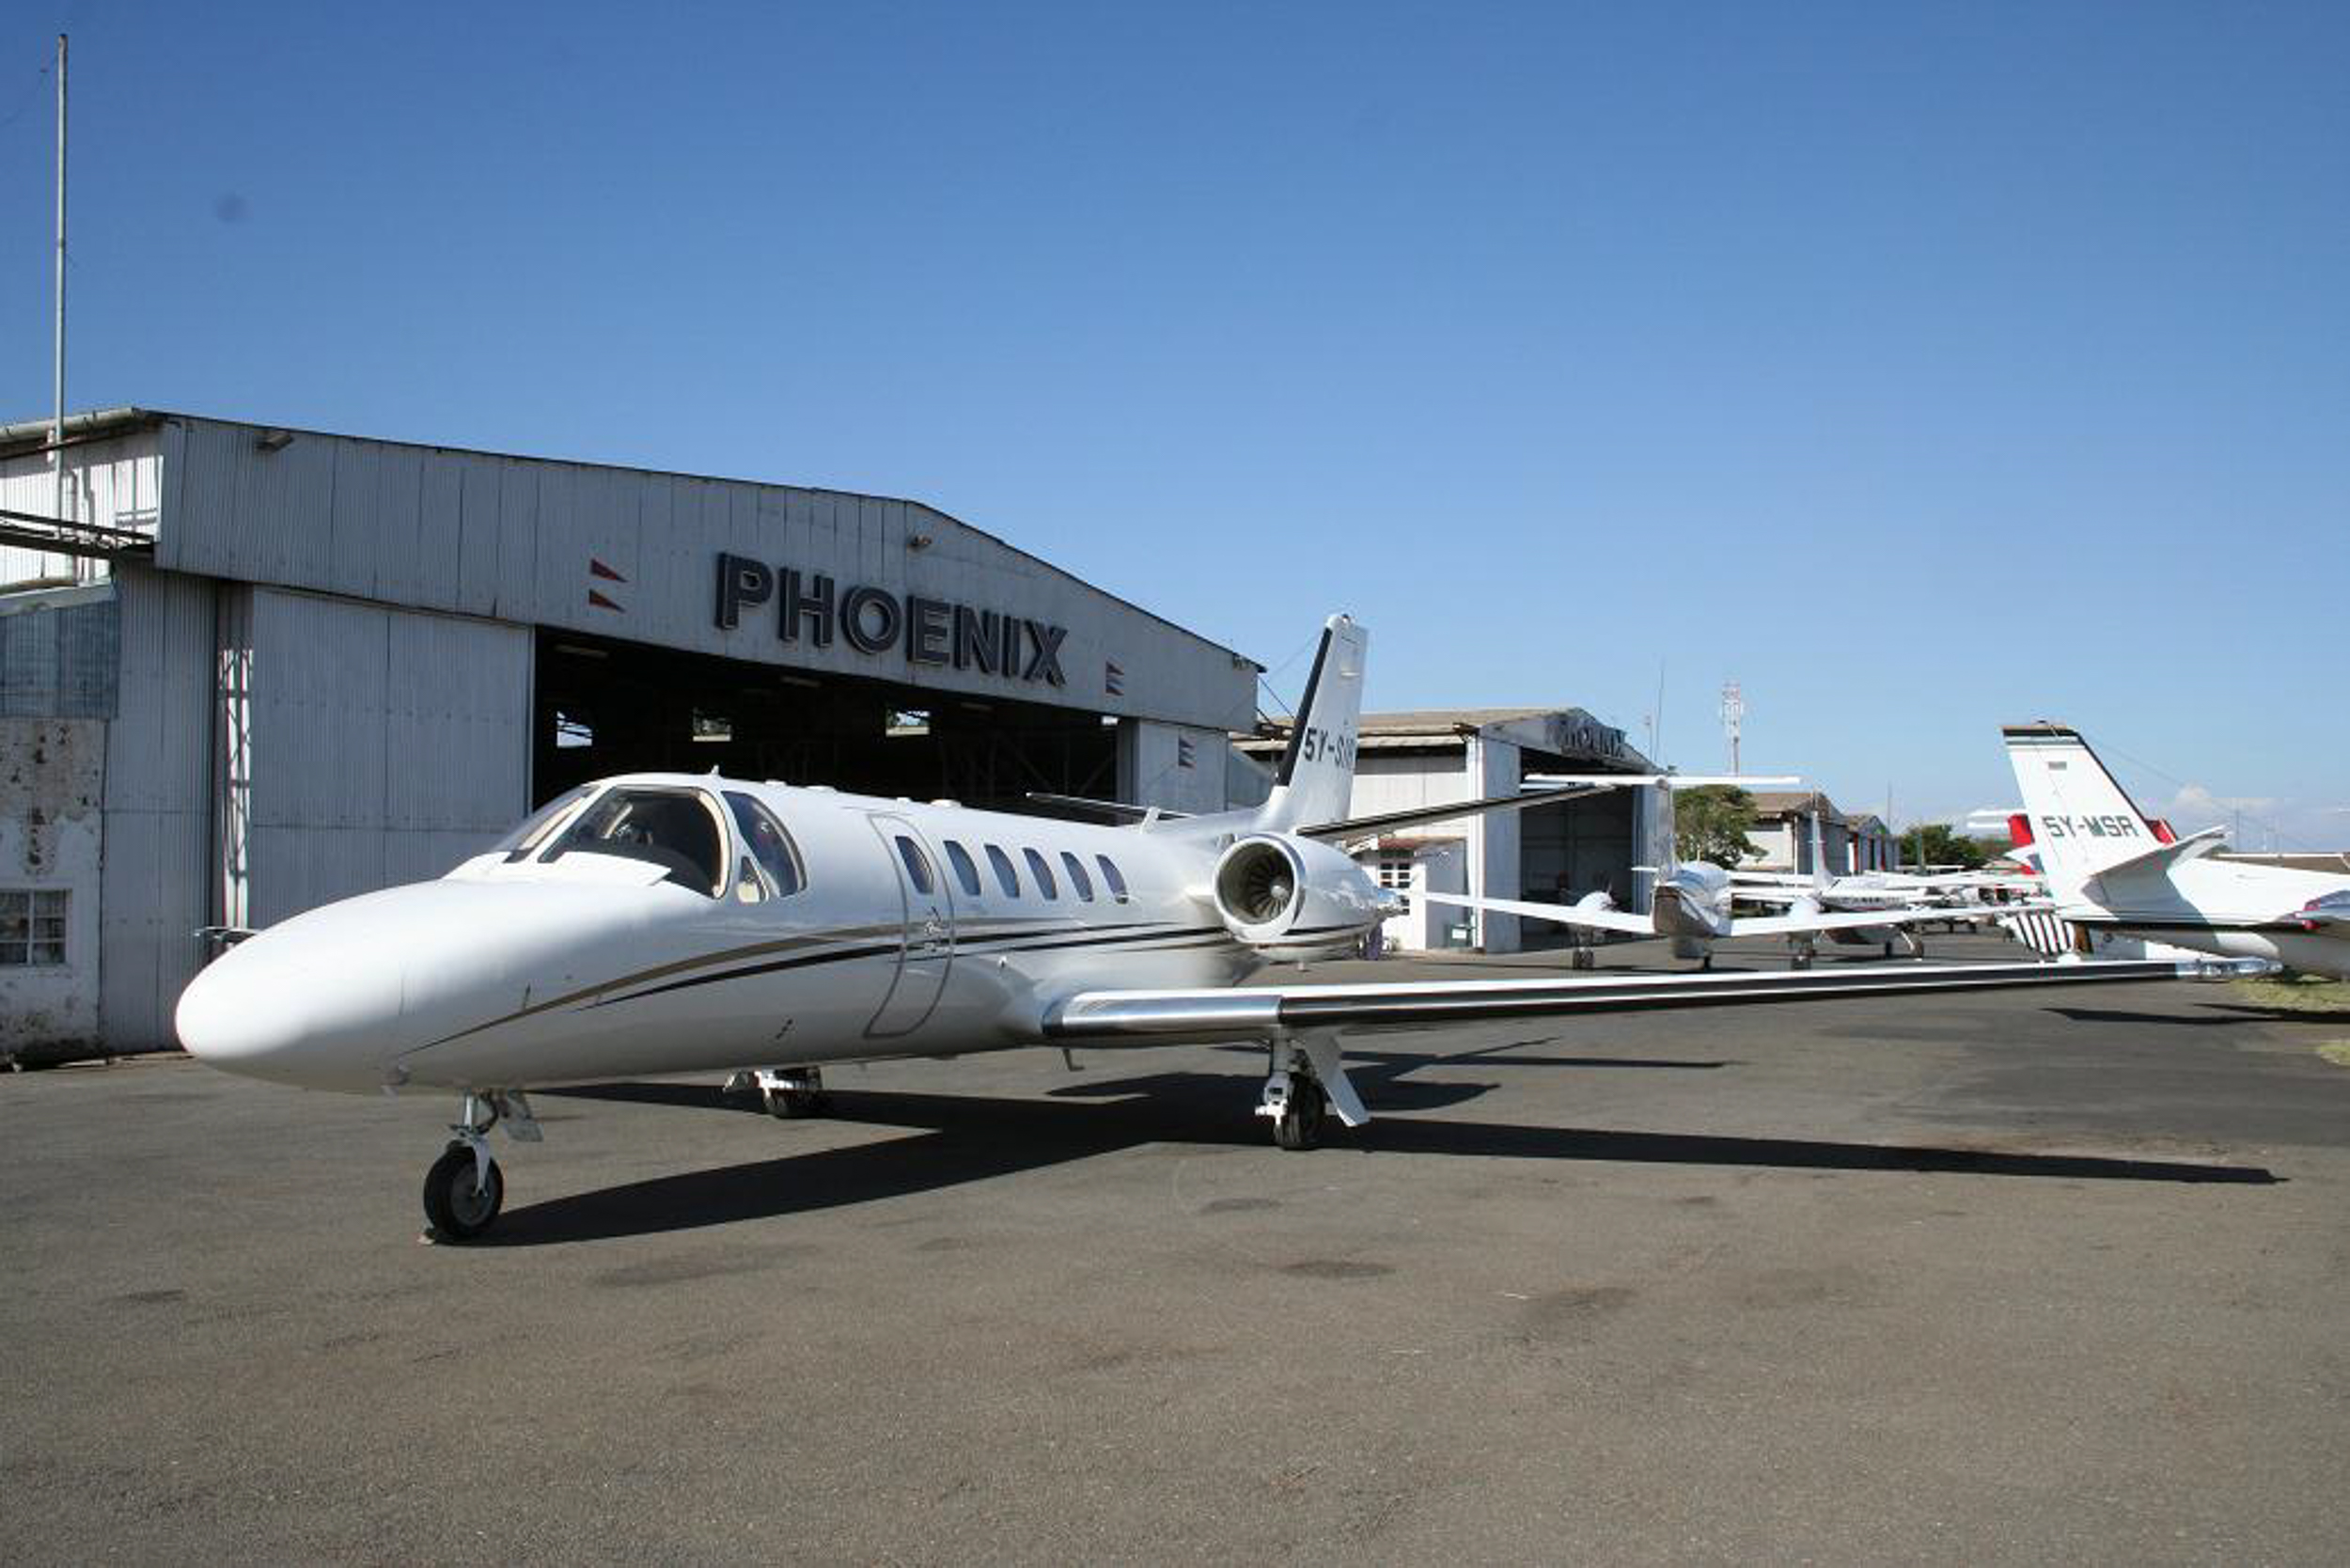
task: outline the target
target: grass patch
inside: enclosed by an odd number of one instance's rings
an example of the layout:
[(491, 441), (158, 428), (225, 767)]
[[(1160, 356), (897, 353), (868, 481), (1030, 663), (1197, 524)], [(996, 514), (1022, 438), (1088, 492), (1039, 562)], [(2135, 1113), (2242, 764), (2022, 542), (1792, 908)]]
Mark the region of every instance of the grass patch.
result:
[(2235, 994), (2247, 1003), (2280, 1011), (2315, 1013), (2341, 1012), (2350, 1016), (2350, 982), (2303, 975), (2291, 975), (2231, 981)]
[(2326, 1043), (2315, 1047), (2316, 1054), (2324, 1060), (2339, 1067), (2350, 1068), (2350, 1041)]

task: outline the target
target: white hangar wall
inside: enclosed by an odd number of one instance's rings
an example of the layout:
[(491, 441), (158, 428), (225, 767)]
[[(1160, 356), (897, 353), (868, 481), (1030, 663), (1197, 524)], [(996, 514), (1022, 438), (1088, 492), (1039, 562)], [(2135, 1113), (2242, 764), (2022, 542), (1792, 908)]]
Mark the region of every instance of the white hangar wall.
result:
[(260, 927), (337, 898), (442, 874), (512, 825), (528, 809), (532, 637), (525, 627), (226, 583), (221, 590), (220, 712), (222, 924)]

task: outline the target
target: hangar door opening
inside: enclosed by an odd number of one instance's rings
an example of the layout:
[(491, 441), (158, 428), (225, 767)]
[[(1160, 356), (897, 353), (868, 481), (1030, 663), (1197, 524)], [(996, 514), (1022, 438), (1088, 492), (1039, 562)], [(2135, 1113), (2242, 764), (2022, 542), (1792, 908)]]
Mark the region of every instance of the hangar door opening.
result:
[(1117, 727), (1094, 713), (1011, 699), (971, 698), (868, 678), (812, 672), (543, 629), (538, 639), (534, 700), (533, 806), (589, 779), (634, 771), (707, 772), (919, 800), (952, 798), (969, 806), (1026, 810), (1030, 790), (1101, 797), (1117, 792)]

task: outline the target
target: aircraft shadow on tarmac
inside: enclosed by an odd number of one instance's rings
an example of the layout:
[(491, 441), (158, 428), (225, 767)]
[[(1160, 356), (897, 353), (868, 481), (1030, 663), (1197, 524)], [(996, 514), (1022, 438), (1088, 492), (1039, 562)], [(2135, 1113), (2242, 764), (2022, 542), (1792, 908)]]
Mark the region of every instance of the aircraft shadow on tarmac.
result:
[[(1256, 1148), (1264, 1137), (1246, 1105), (1253, 1082), (1229, 1074), (1165, 1073), (1066, 1087), (1045, 1100), (833, 1090), (830, 1121), (915, 1130), (907, 1137), (657, 1178), (512, 1208), (482, 1246), (540, 1246), (674, 1231), (861, 1204), (1033, 1170), (1151, 1144)], [(2068, 1180), (2274, 1184), (2281, 1180), (2264, 1168), (2147, 1159), (1562, 1127), (1386, 1117), (1338, 1136), (1332, 1151), (1500, 1158), (2011, 1176)], [(1498, 1086), (1411, 1084), (1401, 1081), (1413, 1067), (1464, 1059), (1350, 1052), (1350, 1066), (1369, 1105), (1384, 1113), (1457, 1103)], [(669, 1083), (620, 1082), (545, 1090), (542, 1095), (760, 1115), (756, 1099), (725, 1096), (716, 1087)], [(1513, 1065), (1635, 1065), (1607, 1058), (1498, 1058)], [(1710, 1070), (1721, 1062), (1637, 1063)]]
[(2282, 1023), (2301, 1023), (2321, 1026), (2350, 1022), (2350, 1010), (2336, 1009), (2304, 1010), (2229, 1003), (2202, 1003), (2193, 1013), (2164, 1013), (2065, 1006), (2049, 1007), (2048, 1011), (2074, 1021), (2195, 1026), (2208, 1027)]

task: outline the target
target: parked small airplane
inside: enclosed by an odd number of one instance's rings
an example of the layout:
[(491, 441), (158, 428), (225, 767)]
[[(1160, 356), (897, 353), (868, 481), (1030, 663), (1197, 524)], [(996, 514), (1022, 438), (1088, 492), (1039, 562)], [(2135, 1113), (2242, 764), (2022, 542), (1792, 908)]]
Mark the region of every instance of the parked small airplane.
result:
[(1333, 843), (1398, 826), (1540, 803), (1526, 794), (1346, 821), (1368, 634), (1341, 616), (1329, 620), (1274, 792), (1261, 808), (1184, 818), (1152, 810), (1120, 828), (697, 775), (646, 774), (606, 779), (569, 792), (443, 878), (326, 904), (256, 933), (218, 957), (182, 994), (176, 1027), (190, 1052), (221, 1069), (305, 1087), (352, 1091), (450, 1091), (462, 1096), (454, 1139), (427, 1173), (424, 1208), (438, 1236), (468, 1240), (496, 1220), (505, 1185), (485, 1137), (497, 1124), (521, 1142), (540, 1138), (525, 1090), (610, 1076), (753, 1069), (777, 1115), (814, 1110), (825, 1064), (1017, 1047), (1262, 1040), (1270, 1053), (1259, 1106), (1282, 1148), (1312, 1147), (1331, 1108), (1350, 1126), (1369, 1119), (1340, 1058), (1341, 1030), (1593, 1011), (2169, 977), (2194, 967), (2161, 964), (1853, 967), (1829, 974), (1603, 977), (1328, 984), (1237, 984), (1265, 963), (1348, 953), (1397, 902)]
[[(1881, 945), (1889, 959), (1898, 942), (1913, 959), (1924, 956), (1923, 942), (1915, 928), (1926, 922), (1991, 919), (1999, 912), (1985, 906), (1927, 905), (1912, 894), (1856, 885), (1857, 878), (1827, 879), (1825, 873), (1819, 818), (1811, 822), (1814, 877), (1806, 885), (1791, 887), (1747, 886), (1736, 880), (1743, 874), (1702, 860), (1668, 865), (1653, 893), (1650, 915), (1621, 911), (1605, 893), (1594, 893), (1571, 905), (1430, 892), (1419, 895), (1434, 902), (1474, 908), (1630, 937), (1670, 939), (1675, 956), (1699, 960), (1701, 968), (1711, 969), (1714, 942), (1733, 937), (1784, 935), (1789, 941), (1794, 967), (1810, 968), (1819, 936), (1848, 945)], [(1784, 916), (1736, 917), (1732, 907), (1737, 900), (1782, 902), (1791, 906)], [(1692, 781), (1674, 776), (1653, 781), (1661, 789), (1686, 787)]]
[(2216, 827), (2181, 839), (2143, 815), (2076, 730), (2045, 721), (2003, 729), (2006, 748), (2025, 803), (2024, 822), (2060, 919), (2089, 930), (2122, 933), (2205, 952), (2275, 960), (2294, 969), (2350, 979), (2350, 876), (2213, 859), (2225, 830)]

